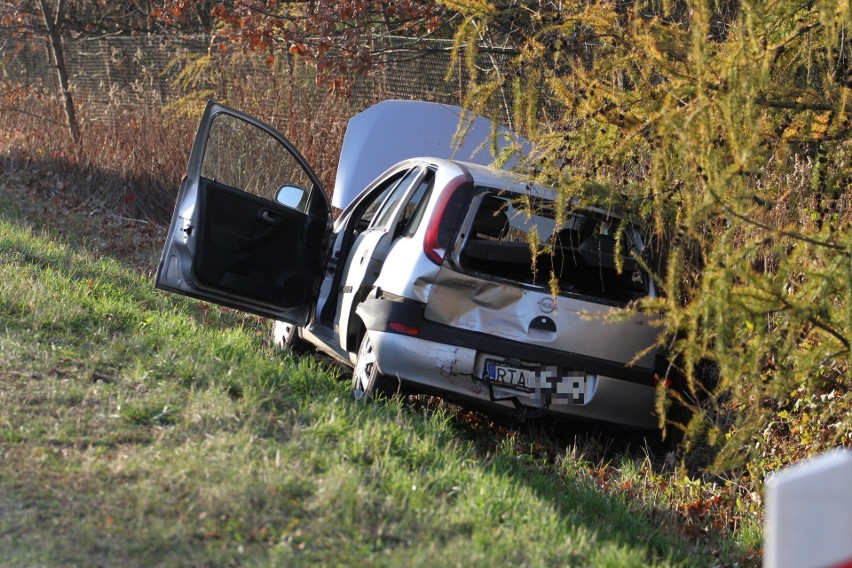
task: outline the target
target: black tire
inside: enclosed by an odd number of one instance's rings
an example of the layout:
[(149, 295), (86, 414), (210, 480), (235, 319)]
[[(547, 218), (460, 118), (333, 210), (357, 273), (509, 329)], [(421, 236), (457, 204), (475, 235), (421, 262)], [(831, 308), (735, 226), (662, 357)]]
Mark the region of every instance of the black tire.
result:
[(397, 385), (395, 381), (379, 373), (374, 349), (369, 334), (365, 333), (361, 341), (355, 365), (352, 374), (352, 395), (355, 400), (362, 401), (372, 400), (382, 397), (389, 397), (395, 394)]
[(307, 352), (311, 350), (311, 345), (299, 336), (298, 331), (298, 327), (292, 324), (279, 321), (275, 321), (273, 327), (273, 344), (275, 348), (285, 353), (300, 354)]

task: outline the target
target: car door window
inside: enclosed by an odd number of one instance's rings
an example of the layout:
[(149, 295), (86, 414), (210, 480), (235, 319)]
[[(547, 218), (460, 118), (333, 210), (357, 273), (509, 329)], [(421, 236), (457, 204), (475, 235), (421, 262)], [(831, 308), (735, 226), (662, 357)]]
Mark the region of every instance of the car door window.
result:
[(393, 217), (393, 215), (404, 196), (410, 188), (412, 184), (420, 174), (421, 170), (418, 168), (414, 168), (407, 173), (399, 182), (384, 202), (376, 217), (376, 219), (371, 228), (376, 229), (381, 229), (386, 227)]
[(213, 119), (201, 168), (201, 176), (227, 186), (235, 188), (269, 200), (274, 200), (279, 189), (284, 186), (293, 186), (306, 190), (310, 189), (312, 184), (302, 167), (300, 167), (294, 156), (283, 146), (256, 126), (228, 114), (219, 114)]
[(407, 170), (403, 170), (394, 174), (380, 184), (367, 196), (359, 207), (362, 211), (357, 218), (356, 228), (359, 230), (365, 230), (373, 220), (384, 202), (402, 177), (406, 174)]
[(430, 168), (424, 176), (413, 193), (411, 198), (405, 206), (399, 223), (396, 230), (396, 234), (408, 237), (412, 237), (417, 230), (422, 219), (434, 185), (435, 175), (435, 171)]

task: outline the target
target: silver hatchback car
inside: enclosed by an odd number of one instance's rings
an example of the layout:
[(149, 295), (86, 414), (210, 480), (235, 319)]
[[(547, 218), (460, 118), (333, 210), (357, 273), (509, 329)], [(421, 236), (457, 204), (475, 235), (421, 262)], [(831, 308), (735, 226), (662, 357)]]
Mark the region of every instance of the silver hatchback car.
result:
[[(353, 368), (352, 391), (357, 398), (401, 390), (433, 393), (463, 403), (512, 412), (521, 418), (549, 412), (643, 428), (656, 428), (654, 372), (659, 317), (629, 309), (631, 300), (655, 294), (654, 285), (633, 258), (645, 249), (639, 229), (623, 218), (595, 208), (573, 210), (557, 223), (552, 190), (522, 182), (512, 172), (485, 167), (493, 157), (481, 154), (492, 125), (455, 107), (411, 101), (385, 101), (353, 118), (346, 133), (332, 204), (343, 210), (332, 224), (331, 205), (310, 166), (291, 143), (268, 125), (223, 105), (210, 102), (202, 118), (179, 195), (156, 279), (156, 287), (273, 318), (276, 340), (288, 348), (314, 346)], [(460, 120), (467, 121), (467, 138), (460, 149), (451, 140)]]

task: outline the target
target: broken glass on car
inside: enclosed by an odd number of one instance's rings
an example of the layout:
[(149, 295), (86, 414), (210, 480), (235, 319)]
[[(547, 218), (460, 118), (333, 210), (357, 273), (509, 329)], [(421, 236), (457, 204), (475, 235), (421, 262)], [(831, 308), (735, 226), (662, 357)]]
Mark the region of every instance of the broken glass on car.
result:
[(641, 240), (638, 230), (628, 222), (598, 210), (580, 209), (568, 212), (557, 226), (557, 215), (552, 203), (545, 200), (533, 199), (513, 200), (494, 191), (482, 196), (473, 215), (468, 233), (458, 257), (461, 268), (469, 272), (527, 285), (558, 288), (560, 294), (578, 295), (609, 303), (623, 304), (648, 295), (648, 279), (633, 256), (641, 254)]

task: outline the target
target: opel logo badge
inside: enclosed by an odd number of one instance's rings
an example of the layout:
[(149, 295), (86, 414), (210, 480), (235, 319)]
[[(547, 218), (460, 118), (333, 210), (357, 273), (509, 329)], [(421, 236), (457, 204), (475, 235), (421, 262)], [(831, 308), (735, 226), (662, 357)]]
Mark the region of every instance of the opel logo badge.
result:
[(552, 313), (556, 309), (557, 305), (555, 300), (551, 297), (545, 297), (538, 302), (539, 307), (543, 313)]

